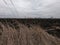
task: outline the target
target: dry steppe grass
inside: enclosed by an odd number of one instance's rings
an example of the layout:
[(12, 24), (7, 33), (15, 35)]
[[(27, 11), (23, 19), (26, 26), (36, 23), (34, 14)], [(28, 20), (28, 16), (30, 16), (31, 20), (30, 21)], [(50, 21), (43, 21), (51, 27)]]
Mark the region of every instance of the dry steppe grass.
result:
[(44, 31), (46, 30), (43, 29), (38, 25), (31, 24), (27, 26), (26, 24), (20, 23), (21, 22), (16, 20), (10, 21), (5, 21), (7, 20), (3, 21), (4, 20), (0, 21), (0, 45), (60, 45), (60, 39), (51, 35)]

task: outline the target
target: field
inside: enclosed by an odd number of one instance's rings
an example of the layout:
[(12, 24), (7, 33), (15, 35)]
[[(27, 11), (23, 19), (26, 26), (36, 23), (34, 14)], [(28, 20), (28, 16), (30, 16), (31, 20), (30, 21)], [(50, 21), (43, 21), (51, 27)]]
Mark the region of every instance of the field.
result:
[(0, 45), (60, 45), (60, 23), (59, 19), (0, 19)]

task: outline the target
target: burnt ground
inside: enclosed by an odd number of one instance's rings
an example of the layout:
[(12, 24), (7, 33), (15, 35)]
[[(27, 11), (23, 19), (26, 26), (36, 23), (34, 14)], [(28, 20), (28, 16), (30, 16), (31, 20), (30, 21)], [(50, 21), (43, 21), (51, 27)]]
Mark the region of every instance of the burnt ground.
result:
[(60, 45), (60, 19), (0, 19), (0, 45)]

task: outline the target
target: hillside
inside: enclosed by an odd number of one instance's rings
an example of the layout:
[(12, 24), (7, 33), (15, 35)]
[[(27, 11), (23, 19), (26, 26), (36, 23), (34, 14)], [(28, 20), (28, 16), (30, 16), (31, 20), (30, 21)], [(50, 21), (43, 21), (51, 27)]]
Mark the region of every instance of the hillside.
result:
[(0, 19), (0, 45), (60, 45), (60, 23), (59, 19)]

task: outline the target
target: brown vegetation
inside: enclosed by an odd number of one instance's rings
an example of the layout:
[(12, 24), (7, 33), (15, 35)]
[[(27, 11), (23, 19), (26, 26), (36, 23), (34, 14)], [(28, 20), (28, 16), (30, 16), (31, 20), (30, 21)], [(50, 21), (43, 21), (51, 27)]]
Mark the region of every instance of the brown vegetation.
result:
[(56, 37), (53, 36), (49, 34), (42, 28), (41, 27), (39, 24), (35, 24), (35, 23), (32, 24), (31, 20), (30, 23), (26, 22), (26, 19), (23, 23), (22, 20), (0, 20), (0, 45), (60, 45), (60, 38)]

